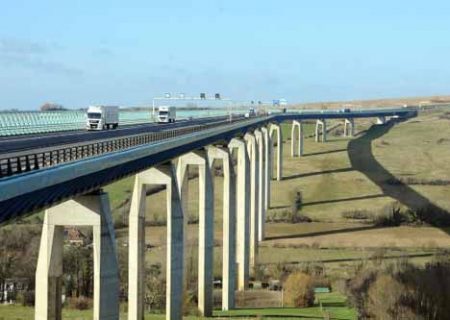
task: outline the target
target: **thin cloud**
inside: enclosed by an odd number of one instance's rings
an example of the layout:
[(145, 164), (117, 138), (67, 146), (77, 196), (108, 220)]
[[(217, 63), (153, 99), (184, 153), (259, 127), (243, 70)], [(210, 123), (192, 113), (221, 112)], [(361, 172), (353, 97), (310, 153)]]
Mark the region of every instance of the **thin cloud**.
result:
[(42, 43), (32, 42), (9, 38), (0, 39), (0, 64), (6, 67), (19, 67), (35, 71), (42, 72), (49, 74), (56, 74), (74, 77), (80, 77), (84, 72), (80, 69), (72, 67), (60, 62), (51, 60), (48, 56), (51, 54), (53, 47)]

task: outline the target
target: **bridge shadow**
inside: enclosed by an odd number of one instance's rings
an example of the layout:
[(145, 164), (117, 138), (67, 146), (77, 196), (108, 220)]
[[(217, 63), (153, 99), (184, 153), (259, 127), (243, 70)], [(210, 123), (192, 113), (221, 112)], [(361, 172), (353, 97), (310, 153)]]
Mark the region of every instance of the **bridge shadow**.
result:
[(370, 195), (354, 197), (345, 198), (337, 199), (324, 200), (320, 201), (308, 202), (301, 204), (304, 206), (308, 206), (322, 204), (332, 203), (336, 203), (350, 201), (362, 200), (378, 198), (385, 197), (387, 196), (384, 194), (377, 194), (375, 195)]
[(363, 231), (378, 229), (384, 228), (382, 227), (370, 225), (371, 226), (364, 226), (348, 228), (331, 230), (321, 231), (308, 233), (304, 233), (287, 235), (274, 236), (270, 237), (270, 236), (265, 237), (265, 240), (275, 240), (290, 239), (294, 239), (312, 237), (328, 235), (345, 233), (349, 233)]
[(297, 174), (289, 176), (283, 178), (283, 180), (289, 180), (298, 178), (302, 178), (307, 177), (319, 175), (336, 173), (340, 173), (353, 171), (354, 169), (350, 167), (351, 168), (343, 168), (330, 170), (326, 170), (322, 171), (312, 172)]
[[(372, 150), (372, 141), (382, 136), (391, 130), (395, 123), (393, 120), (384, 125), (373, 125), (365, 134), (349, 142), (348, 147), (348, 152), (351, 164), (353, 169), (361, 172), (381, 189), (384, 195), (395, 199), (413, 211), (417, 212), (421, 212), (421, 216), (425, 219), (427, 223), (437, 226), (446, 226), (450, 225), (450, 214), (444, 209), (434, 204), (428, 199), (398, 179), (378, 162), (374, 156)], [(395, 184), (389, 184), (388, 181), (396, 181)]]

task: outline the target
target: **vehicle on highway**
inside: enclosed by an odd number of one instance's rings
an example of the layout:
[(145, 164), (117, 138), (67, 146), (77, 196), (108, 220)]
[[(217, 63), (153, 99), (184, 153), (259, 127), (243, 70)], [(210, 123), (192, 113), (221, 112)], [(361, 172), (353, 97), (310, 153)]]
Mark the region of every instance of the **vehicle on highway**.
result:
[(250, 108), (249, 111), (250, 112), (245, 113), (245, 118), (255, 117), (256, 115), (255, 109), (254, 108)]
[(158, 109), (157, 119), (158, 123), (171, 123), (176, 121), (176, 107), (174, 106), (160, 106)]
[(119, 121), (119, 106), (89, 106), (86, 114), (87, 118), (86, 123), (86, 130), (96, 130), (115, 129), (118, 127)]

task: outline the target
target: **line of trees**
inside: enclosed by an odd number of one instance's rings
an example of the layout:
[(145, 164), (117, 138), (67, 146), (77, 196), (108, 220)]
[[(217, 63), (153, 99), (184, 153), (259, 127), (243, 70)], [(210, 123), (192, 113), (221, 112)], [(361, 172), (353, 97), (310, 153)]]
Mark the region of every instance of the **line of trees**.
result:
[(448, 255), (437, 258), (423, 268), (412, 264), (404, 260), (400, 260), (383, 268), (377, 267), (370, 267), (362, 269), (355, 277), (348, 281), (347, 286), (348, 295), (352, 304), (357, 310), (360, 319), (427, 319), (432, 320), (447, 319), (450, 314), (450, 259)]

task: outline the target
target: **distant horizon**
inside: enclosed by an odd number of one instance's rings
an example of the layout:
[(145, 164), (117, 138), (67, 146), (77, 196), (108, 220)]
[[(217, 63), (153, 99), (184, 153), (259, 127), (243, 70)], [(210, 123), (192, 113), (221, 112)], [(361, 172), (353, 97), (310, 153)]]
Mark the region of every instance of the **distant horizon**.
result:
[[(430, 99), (443, 99), (443, 101), (436, 101), (433, 103), (444, 103), (442, 104), (450, 103), (450, 94), (445, 94), (441, 95), (419, 96), (388, 97), (361, 99), (344, 100), (326, 101), (293, 102), (288, 101), (288, 106), (299, 105), (320, 104), (361, 103), (361, 102), (366, 103), (380, 101), (393, 100), (407, 100)], [(121, 108), (125, 109), (140, 108), (152, 108), (151, 101), (149, 104), (135, 105), (102, 104), (90, 104), (83, 106), (67, 106), (61, 105), (65, 110), (72, 111), (76, 111), (82, 109), (87, 109), (91, 105), (117, 105)], [(48, 101), (43, 103), (35, 108), (31, 109), (19, 108), (0, 108), (0, 112), (3, 111), (10, 111), (14, 110), (21, 111), (40, 111), (40, 106), (46, 103), (51, 103), (60, 104), (57, 102), (52, 101)], [(197, 105), (194, 107), (201, 108), (209, 108), (214, 109), (227, 108), (227, 106), (207, 106), (205, 105), (201, 106)], [(250, 104), (251, 100), (245, 102), (241, 100), (237, 100), (240, 102), (235, 102), (234, 107), (239, 103), (245, 105), (246, 103)], [(182, 108), (191, 108), (185, 104), (184, 106), (176, 106)], [(267, 100), (263, 105), (267, 106), (268, 104), (271, 105)], [(166, 105), (171, 103), (161, 104), (162, 105)], [(255, 108), (259, 105), (255, 104)], [(400, 104), (400, 101), (396, 102)]]

